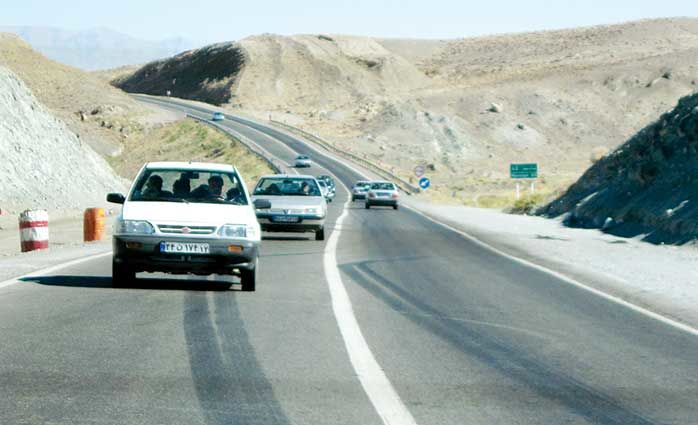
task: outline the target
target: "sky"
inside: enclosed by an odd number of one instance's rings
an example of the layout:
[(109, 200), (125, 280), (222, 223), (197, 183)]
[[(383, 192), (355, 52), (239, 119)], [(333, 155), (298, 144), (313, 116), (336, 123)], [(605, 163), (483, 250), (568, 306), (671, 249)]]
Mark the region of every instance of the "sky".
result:
[(291, 34), (308, 33), (329, 33), (404, 38), (455, 38), (489, 34), (565, 28), (599, 24), (615, 23), (638, 19), (680, 16), (698, 17), (698, 0), (461, 0), (249, 0), (245, 1), (233, 0), (196, 1), (188, 0), (121, 0), (117, 2), (94, 0), (0, 0), (0, 25), (48, 26), (74, 30), (105, 27), (142, 39), (153, 40), (175, 37), (181, 37), (198, 42), (213, 42), (235, 40), (261, 33)]

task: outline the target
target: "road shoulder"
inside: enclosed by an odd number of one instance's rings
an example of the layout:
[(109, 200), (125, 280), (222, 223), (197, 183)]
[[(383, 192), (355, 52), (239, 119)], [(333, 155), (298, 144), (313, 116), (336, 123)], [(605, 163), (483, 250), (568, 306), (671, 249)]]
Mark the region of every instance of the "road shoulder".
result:
[(503, 252), (560, 273), (591, 287), (661, 315), (693, 327), (698, 327), (698, 287), (695, 283), (698, 279), (698, 250), (694, 247), (660, 246), (653, 245), (634, 239), (621, 238), (588, 229), (574, 229), (563, 226), (560, 221), (536, 217), (507, 214), (496, 210), (435, 204), (417, 199), (407, 198), (404, 203), (429, 217), (458, 229)]

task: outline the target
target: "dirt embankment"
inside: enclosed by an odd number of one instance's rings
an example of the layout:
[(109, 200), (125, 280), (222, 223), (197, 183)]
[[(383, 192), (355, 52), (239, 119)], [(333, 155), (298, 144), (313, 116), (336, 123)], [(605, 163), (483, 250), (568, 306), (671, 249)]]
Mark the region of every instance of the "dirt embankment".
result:
[(635, 236), (642, 235), (644, 240), (652, 242), (684, 243), (698, 239), (698, 93), (681, 99), (674, 109), (662, 115), (660, 119), (642, 130), (619, 148), (596, 163), (562, 196), (547, 206), (541, 213), (552, 216), (569, 213), (565, 223), (579, 227), (601, 228), (610, 233), (623, 236)]
[(52, 210), (76, 209), (104, 204), (105, 193), (124, 189), (123, 182), (111, 170), (107, 163), (88, 146), (80, 141), (61, 120), (55, 118), (32, 94), (25, 84), (13, 73), (0, 65), (0, 157), (0, 179), (2, 186), (0, 197), (0, 208), (17, 211), (26, 208), (40, 208)]

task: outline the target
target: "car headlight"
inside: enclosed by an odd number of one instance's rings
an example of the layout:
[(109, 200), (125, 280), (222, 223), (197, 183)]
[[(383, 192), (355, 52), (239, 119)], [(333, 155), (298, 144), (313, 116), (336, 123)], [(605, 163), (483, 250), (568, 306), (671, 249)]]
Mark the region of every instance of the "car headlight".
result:
[(120, 234), (154, 234), (154, 227), (150, 223), (146, 221), (132, 220), (118, 220), (116, 226), (115, 233)]
[(315, 215), (319, 213), (319, 208), (315, 207), (308, 207), (310, 208), (306, 208), (305, 211), (306, 214), (310, 214)]
[(248, 238), (248, 229), (252, 227), (244, 225), (239, 224), (226, 224), (221, 227), (218, 232), (219, 236), (227, 238)]

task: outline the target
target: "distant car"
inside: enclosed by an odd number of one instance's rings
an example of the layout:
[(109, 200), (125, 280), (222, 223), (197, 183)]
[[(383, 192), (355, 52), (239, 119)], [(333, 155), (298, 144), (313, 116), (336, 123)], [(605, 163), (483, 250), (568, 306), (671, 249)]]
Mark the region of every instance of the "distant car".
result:
[(371, 206), (392, 206), (396, 211), (398, 208), (398, 202), (399, 196), (397, 187), (393, 183), (385, 181), (375, 181), (370, 183), (366, 198), (365, 208), (369, 210)]
[(336, 185), (334, 180), (331, 176), (327, 175), (321, 175), (316, 178), (319, 180), (323, 180), (327, 184), (328, 188), (332, 189), (336, 189)]
[(358, 199), (366, 199), (366, 195), (369, 189), (370, 181), (366, 181), (360, 180), (355, 183), (351, 190), (351, 200), (354, 201)]
[(321, 191), (327, 202), (332, 202), (335, 196), (335, 192), (334, 189), (330, 188), (327, 184), (325, 180), (317, 179), (318, 183), (320, 187)]
[(295, 158), (295, 167), (298, 168), (302, 168), (311, 167), (312, 163), (312, 162), (309, 156), (305, 155), (300, 155)]
[(223, 121), (225, 118), (224, 114), (220, 112), (214, 112), (211, 119), (213, 121)]
[(245, 183), (234, 167), (229, 165), (183, 162), (156, 162), (147, 164), (140, 170), (128, 195), (110, 193), (106, 201), (123, 205), (114, 227), (113, 246), (112, 282), (115, 287), (135, 281), (137, 272), (163, 272), (177, 274), (239, 274), (243, 291), (254, 291), (258, 272), (258, 249), (261, 231), (254, 212), (272, 207), (268, 201), (251, 202)]
[(315, 240), (324, 240), (324, 226), (327, 209), (327, 204), (317, 180), (313, 176), (303, 175), (268, 175), (260, 178), (253, 192), (253, 198), (255, 202), (268, 200), (271, 204), (271, 208), (257, 210), (257, 218), (263, 231), (274, 232), (315, 232)]

